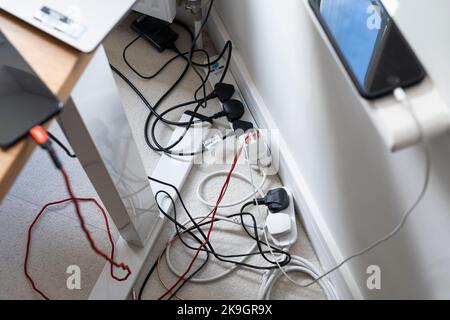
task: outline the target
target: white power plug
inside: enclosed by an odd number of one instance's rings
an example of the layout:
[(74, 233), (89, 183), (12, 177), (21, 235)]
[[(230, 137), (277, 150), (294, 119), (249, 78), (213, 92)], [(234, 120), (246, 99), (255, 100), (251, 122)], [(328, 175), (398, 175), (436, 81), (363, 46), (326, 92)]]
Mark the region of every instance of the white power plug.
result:
[(272, 155), (265, 138), (260, 131), (249, 136), (245, 135), (239, 137), (243, 144), (244, 139), (248, 139), (247, 142), (247, 149), (248, 151), (246, 155), (247, 159), (251, 166), (257, 166), (261, 168), (269, 168), (272, 164)]
[(270, 234), (275, 237), (277, 237), (285, 235), (291, 232), (292, 227), (291, 220), (289, 215), (284, 213), (278, 213), (276, 214), (269, 214), (269, 215), (266, 222), (267, 229), (269, 233)]

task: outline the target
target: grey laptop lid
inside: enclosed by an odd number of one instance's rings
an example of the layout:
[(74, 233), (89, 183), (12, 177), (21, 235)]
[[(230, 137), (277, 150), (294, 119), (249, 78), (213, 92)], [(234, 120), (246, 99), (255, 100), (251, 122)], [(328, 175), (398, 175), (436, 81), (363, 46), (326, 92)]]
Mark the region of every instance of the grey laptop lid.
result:
[(0, 8), (36, 27), (83, 52), (89, 52), (93, 51), (124, 16), (130, 11), (136, 0), (0, 0)]
[(9, 148), (28, 134), (29, 130), (36, 125), (44, 123), (61, 111), (62, 105), (16, 50), (3, 34), (0, 29), (0, 147), (3, 149)]

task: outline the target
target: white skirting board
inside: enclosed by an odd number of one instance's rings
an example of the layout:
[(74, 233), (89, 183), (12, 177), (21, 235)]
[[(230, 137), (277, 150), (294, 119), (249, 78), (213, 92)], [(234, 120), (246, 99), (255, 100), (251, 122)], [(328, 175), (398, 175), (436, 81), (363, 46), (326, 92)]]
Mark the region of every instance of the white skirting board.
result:
[[(280, 160), (280, 177), (285, 185), (292, 190), (297, 206), (296, 210), (301, 216), (303, 223), (324, 270), (328, 270), (344, 259), (339, 248), (326, 224), (314, 198), (302, 174), (299, 170), (286, 142), (281, 136), (279, 140)], [(268, 108), (254, 83), (238, 50), (234, 49), (231, 64), (231, 71), (254, 118), (261, 129), (279, 129), (273, 120)], [(330, 278), (336, 288), (338, 296), (342, 299), (363, 299), (362, 294), (348, 267), (344, 266), (338, 271), (333, 273)], [(208, 26), (209, 35), (218, 48), (223, 47), (226, 41), (232, 40), (223, 22), (215, 9), (213, 9)]]

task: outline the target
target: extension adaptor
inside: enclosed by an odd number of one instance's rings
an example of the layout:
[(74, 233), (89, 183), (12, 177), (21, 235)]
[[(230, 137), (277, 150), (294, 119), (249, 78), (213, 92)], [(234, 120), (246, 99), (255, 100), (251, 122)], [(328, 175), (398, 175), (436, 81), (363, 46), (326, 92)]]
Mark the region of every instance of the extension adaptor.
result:
[(136, 20), (132, 23), (131, 28), (149, 42), (154, 47), (160, 52), (162, 52), (169, 48), (173, 48), (179, 36), (170, 27), (170, 23), (148, 16), (142, 16)]
[[(284, 208), (281, 212), (276, 213), (270, 212), (266, 221), (266, 228), (276, 246), (285, 248), (292, 246), (298, 239), (298, 233), (296, 216), (295, 211), (294, 199), (292, 194), (288, 188), (282, 187), (283, 195), (281, 195), (280, 190), (275, 189), (271, 197), (275, 197), (271, 200), (281, 201)], [(287, 222), (289, 218), (290, 223)], [(280, 193), (277, 196), (276, 193)], [(288, 205), (286, 208), (286, 202)]]

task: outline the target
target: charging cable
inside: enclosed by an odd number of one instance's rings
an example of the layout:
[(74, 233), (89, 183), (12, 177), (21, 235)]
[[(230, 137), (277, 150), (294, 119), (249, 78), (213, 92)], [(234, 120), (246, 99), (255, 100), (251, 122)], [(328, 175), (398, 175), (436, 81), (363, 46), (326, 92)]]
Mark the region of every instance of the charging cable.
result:
[[(254, 171), (258, 171), (262, 177), (260, 184), (255, 186), (252, 175), (248, 177), (240, 173), (235, 172), (232, 174), (232, 178), (237, 178), (249, 184), (253, 188), (252, 192), (241, 199), (230, 203), (220, 205), (219, 208), (222, 209), (234, 207), (244, 203), (248, 201), (258, 194), (264, 197), (264, 193), (262, 190), (267, 180), (267, 173), (261, 168), (260, 153), (265, 155), (265, 167), (270, 166), (272, 159), (269, 147), (265, 142), (261, 142), (261, 133), (257, 130), (248, 135), (249, 140), (244, 149), (245, 153), (245, 162), (250, 164), (250, 174)], [(228, 171), (216, 171), (203, 178), (198, 185), (196, 193), (198, 200), (207, 207), (212, 208), (216, 205), (215, 204), (206, 200), (203, 196), (202, 193), (207, 182), (217, 177), (227, 176)], [(264, 148), (261, 153), (260, 148)], [(239, 104), (243, 105), (240, 101)], [(253, 149), (253, 152), (249, 151)]]
[[(116, 262), (114, 259), (114, 244), (105, 210), (100, 206), (96, 200), (92, 199), (84, 199), (76, 198), (73, 191), (68, 174), (67, 173), (58, 157), (46, 131), (40, 126), (36, 126), (30, 130), (30, 134), (37, 144), (47, 151), (51, 158), (56, 168), (61, 172), (69, 198), (62, 201), (50, 203), (44, 206), (33, 221), (29, 228), (27, 242), (24, 264), (24, 273), (35, 291), (44, 299), (49, 300), (49, 297), (37, 287), (32, 277), (28, 271), (28, 262), (31, 249), (31, 241), (33, 228), (48, 207), (65, 203), (71, 202), (74, 204), (76, 213), (82, 230), (84, 233), (92, 249), (95, 253), (103, 258), (109, 263), (111, 267), (110, 271), (111, 277), (117, 281), (122, 282), (127, 280), (131, 274), (129, 266), (123, 263)], [(101, 210), (104, 217), (111, 246), (111, 254), (109, 255), (105, 253), (98, 247), (86, 225), (84, 218), (81, 213), (80, 202), (94, 202)], [(127, 272), (125, 276), (120, 278), (115, 275), (113, 268), (115, 267)]]
[[(417, 208), (423, 200), (428, 190), (430, 182), (432, 161), (431, 160), (431, 150), (425, 138), (425, 132), (409, 100), (405, 91), (401, 88), (397, 88), (393, 94), (395, 99), (404, 106), (406, 110), (410, 113), (416, 124), (420, 134), (420, 140), (425, 152), (425, 176), (423, 185), (419, 195), (412, 205), (404, 214), (399, 224), (389, 233), (373, 243), (366, 248), (350, 256), (334, 267), (320, 276), (315, 278), (312, 282), (305, 284), (299, 283), (292, 279), (283, 268), (280, 264), (279, 269), (286, 277), (290, 281), (298, 286), (306, 288), (312, 286), (339, 269), (348, 262), (356, 258), (364, 255), (390, 240), (400, 232), (408, 221), (412, 214)], [(267, 241), (268, 241), (267, 232), (264, 232)], [(271, 254), (275, 257), (274, 253)]]
[[(251, 185), (253, 189), (252, 193), (237, 201), (230, 203), (224, 204), (219, 206), (221, 209), (234, 207), (239, 205), (249, 200), (255, 196), (253, 195), (260, 193), (261, 197), (264, 194), (260, 191), (265, 184), (268, 176), (264, 173), (262, 173), (262, 179), (259, 185), (255, 187), (250, 179), (246, 176), (237, 172), (232, 173), (232, 178), (237, 178)], [(212, 208), (216, 205), (215, 204), (204, 199), (202, 192), (206, 183), (212, 179), (218, 177), (222, 177), (227, 175), (229, 171), (218, 171), (210, 174), (203, 178), (199, 184), (197, 188), (197, 196), (198, 200), (206, 206)]]

